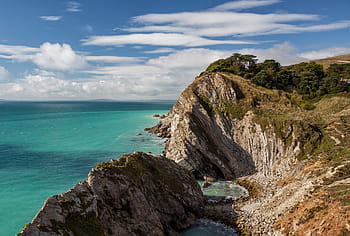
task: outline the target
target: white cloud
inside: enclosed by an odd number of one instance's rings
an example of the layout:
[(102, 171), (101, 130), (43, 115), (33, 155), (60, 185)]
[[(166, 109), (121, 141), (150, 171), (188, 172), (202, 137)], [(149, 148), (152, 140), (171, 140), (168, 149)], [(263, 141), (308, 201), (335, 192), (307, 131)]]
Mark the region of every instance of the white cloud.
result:
[(10, 45), (6, 45), (0, 44), (0, 54), (4, 54), (17, 55), (30, 53), (37, 52), (38, 50), (38, 48), (24, 46)]
[(134, 62), (138, 62), (142, 60), (142, 58), (136, 57), (128, 57), (110, 56), (87, 56), (84, 58), (88, 61), (102, 62), (109, 63), (119, 63)]
[(322, 49), (317, 51), (313, 51), (301, 53), (300, 52), (299, 56), (304, 58), (308, 60), (314, 60), (319, 59), (336, 56), (339, 55), (346, 54), (350, 53), (350, 48), (340, 47), (331, 47), (333, 48)]
[(21, 62), (31, 60), (31, 54), (38, 52), (40, 50), (37, 48), (29, 47), (25, 46), (9, 45), (0, 45), (0, 58), (11, 60), (15, 62)]
[(322, 18), (318, 15), (310, 14), (274, 13), (267, 14), (236, 12), (232, 10), (247, 9), (260, 6), (265, 6), (278, 3), (281, 0), (243, 0), (239, 1), (231, 1), (207, 10), (198, 12), (186, 12), (155, 14), (147, 14), (134, 17), (132, 19), (133, 26), (123, 29), (127, 34), (92, 36), (82, 41), (84, 45), (115, 46), (123, 46), (131, 44), (141, 45), (166, 46), (170, 47), (175, 46), (194, 47), (229, 44), (245, 44), (260, 43), (244, 40), (233, 40), (233, 37), (240, 37), (280, 34), (292, 34), (308, 32), (317, 32), (348, 28), (350, 27), (350, 21), (340, 21), (320, 24), (314, 23)]
[(180, 34), (170, 33), (172, 34), (162, 33), (152, 33), (150, 34), (136, 34), (124, 35), (102, 36), (92, 36), (87, 39), (83, 40), (83, 44), (86, 45), (112, 46), (118, 46), (130, 44), (145, 45), (173, 46), (185, 46), (190, 47), (203, 46), (223, 44), (254, 44), (257, 42), (238, 40), (213, 40), (191, 35)]
[[(61, 73), (38, 69), (27, 75), (23, 79), (19, 79), (14, 82), (2, 81), (0, 88), (0, 98), (24, 100), (58, 100), (95, 99), (102, 98), (120, 100), (174, 99), (176, 99), (180, 93), (200, 72), (205, 70), (210, 63), (218, 59), (230, 56), (234, 52), (228, 51), (213, 50), (201, 48), (194, 48), (172, 52), (168, 55), (146, 60), (137, 62), (132, 60), (127, 64), (118, 62), (124, 57), (102, 56), (86, 56), (85, 60), (97, 62), (119, 63), (118, 65), (88, 67), (85, 71), (80, 70), (81, 73), (86, 73), (86, 77), (81, 79), (65, 78), (63, 73)], [(310, 52), (301, 53), (288, 42), (284, 42), (265, 49), (251, 49), (247, 48), (239, 51), (240, 53), (257, 55), (261, 62), (266, 59), (275, 59), (279, 61), (284, 65), (305, 61), (307, 57), (316, 53), (333, 51), (341, 53), (350, 51), (350, 48), (333, 48)], [(59, 44), (60, 48), (64, 47)]]
[(165, 53), (175, 52), (177, 50), (170, 48), (161, 48), (157, 49), (148, 51), (144, 51), (144, 53), (154, 54), (158, 54)]
[(53, 44), (46, 42), (41, 45), (40, 48), (36, 48), (23, 46), (3, 45), (0, 45), (0, 58), (13, 60), (15, 62), (31, 61), (40, 67), (45, 69), (49, 69), (66, 71), (70, 71), (88, 66), (84, 57), (79, 55), (72, 49), (70, 45), (66, 44)]
[(202, 48), (196, 49), (188, 49), (176, 52), (166, 56), (161, 56), (155, 59), (151, 59), (146, 63), (149, 65), (157, 66), (157, 67), (174, 70), (175, 73), (179, 69), (185, 70), (190, 69), (199, 72), (204, 71), (207, 66), (212, 62), (218, 59), (229, 56), (232, 53), (228, 51), (211, 50)]
[(66, 3), (67, 6), (66, 11), (71, 12), (78, 12), (82, 11), (81, 8), (81, 4), (78, 2), (74, 1), (70, 1)]
[(53, 44), (46, 42), (40, 46), (40, 51), (34, 55), (32, 59), (35, 64), (42, 68), (47, 69), (60, 70), (65, 71), (69, 71), (82, 68), (87, 65), (85, 59), (79, 55), (74, 52), (70, 45), (66, 44)]
[[(200, 72), (205, 70), (208, 65), (215, 60), (229, 56), (232, 52), (205, 49), (201, 48), (197, 48), (195, 49), (189, 49), (175, 52), (167, 56), (163, 56), (153, 59), (148, 60), (144, 64), (140, 64), (116, 66), (102, 67), (96, 68), (87, 72), (95, 75), (102, 80), (107, 81), (113, 80), (116, 84), (117, 82), (121, 88), (129, 88), (126, 92), (135, 97), (146, 99), (151, 99), (156, 97), (159, 99), (175, 99), (179, 94)], [(120, 99), (126, 99), (131, 98), (129, 96)]]
[(309, 23), (321, 19), (320, 15), (308, 14), (274, 13), (268, 14), (233, 12), (229, 10), (238, 9), (245, 9), (253, 7), (262, 6), (273, 4), (280, 2), (279, 0), (244, 0), (225, 3), (207, 11), (195, 12), (186, 12), (159, 14), (149, 14), (138, 16), (132, 18), (132, 22), (140, 25), (123, 29), (132, 33), (143, 33), (147, 32), (158, 33), (173, 33), (205, 37), (240, 36), (238, 37), (247, 36), (281, 34), (286, 34), (308, 32), (314, 32), (341, 29), (350, 27), (350, 21), (344, 21), (332, 22), (324, 24)]
[[(49, 70), (37, 69), (23, 78), (15, 80), (14, 82), (3, 82), (0, 87), (0, 98), (22, 100), (61, 100), (94, 99), (101, 98), (121, 100), (158, 99), (176, 99), (179, 94), (187, 85), (193, 81), (194, 77), (204, 70), (212, 61), (229, 56), (231, 52), (197, 48), (173, 52), (169, 55), (138, 62), (130, 60), (130, 64), (120, 63), (119, 60), (132, 59), (130, 58), (103, 56), (86, 56), (87, 61), (119, 63), (120, 65), (88, 67), (91, 69), (79, 72), (88, 74), (84, 79), (66, 78), (63, 73), (53, 72)], [(43, 53), (46, 55), (60, 55), (62, 50), (63, 45), (47, 44), (49, 53)], [(45, 57), (45, 67), (47, 62), (52, 60)], [(46, 51), (41, 48), (40, 53)], [(52, 46), (55, 50), (51, 49)]]
[(47, 21), (57, 21), (61, 19), (63, 17), (61, 16), (40, 16), (41, 19)]
[(10, 74), (6, 69), (5, 67), (0, 66), (0, 81), (4, 81), (10, 78)]
[(91, 62), (104, 63), (123, 63), (121, 64), (140, 62), (145, 58), (139, 57), (107, 56), (81, 55), (73, 50), (70, 45), (66, 44), (54, 44), (47, 42), (41, 45), (40, 48), (35, 48), (23, 46), (0, 45), (0, 58), (12, 60), (15, 62), (31, 61), (41, 68), (43, 69), (47, 69), (65, 71), (71, 71), (80, 69), (84, 68), (88, 66), (87, 61)]
[(219, 11), (238, 10), (247, 9), (261, 6), (265, 6), (274, 4), (280, 2), (280, 0), (242, 0), (240, 1), (233, 1), (222, 4), (211, 9), (214, 11)]
[(226, 12), (207, 12), (187, 12), (167, 14), (150, 14), (134, 17), (133, 22), (143, 24), (138, 27), (131, 27), (124, 30), (135, 33), (138, 32), (156, 32), (179, 33), (204, 37), (235, 36), (251, 36), (277, 34), (286, 34), (308, 32), (314, 32), (341, 29), (350, 27), (350, 21), (343, 21), (324, 24), (313, 24), (307, 26), (289, 22), (317, 21), (321, 18), (317, 15), (305, 14), (260, 14), (252, 13)]
[(247, 48), (239, 50), (239, 53), (244, 54), (251, 54), (256, 56), (259, 60), (259, 62), (262, 62), (267, 59), (273, 59), (279, 62), (283, 65), (287, 65), (305, 61), (305, 60), (306, 59), (301, 57), (296, 54), (297, 50), (297, 49), (288, 42), (283, 42), (285, 43), (273, 45), (271, 48), (263, 49), (259, 49)]
[(335, 47), (312, 51), (308, 51), (301, 53), (292, 45), (288, 41), (281, 44), (276, 44), (271, 47), (266, 49), (259, 49), (247, 48), (237, 51), (242, 54), (249, 54), (256, 55), (260, 63), (267, 59), (273, 59), (280, 62), (283, 65), (288, 65), (298, 63), (305, 61), (313, 60), (331, 57), (344, 54), (350, 53), (350, 48), (340, 47)]

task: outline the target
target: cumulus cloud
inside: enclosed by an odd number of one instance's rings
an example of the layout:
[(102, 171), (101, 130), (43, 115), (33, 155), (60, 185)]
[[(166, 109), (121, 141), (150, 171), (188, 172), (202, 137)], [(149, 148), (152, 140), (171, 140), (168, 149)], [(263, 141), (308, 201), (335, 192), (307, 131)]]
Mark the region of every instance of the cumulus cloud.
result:
[(28, 47), (24, 46), (0, 45), (0, 58), (12, 60), (16, 62), (31, 61), (40, 67), (45, 69), (49, 69), (66, 71), (70, 71), (82, 68), (87, 66), (86, 60), (83, 56), (79, 55), (72, 49), (70, 45), (66, 44), (52, 44), (47, 42), (42, 44), (39, 48)]
[[(129, 63), (125, 62), (128, 58), (108, 56), (86, 56), (86, 60), (93, 62), (104, 62), (111, 63), (111, 65), (90, 67), (84, 70), (79, 70), (80, 74), (85, 76), (79, 79), (73, 78), (65, 78), (64, 73), (54, 72), (49, 70), (37, 69), (26, 75), (24, 78), (15, 80), (15, 82), (3, 81), (0, 87), (0, 97), (9, 99), (52, 100), (74, 100), (106, 98), (107, 99), (123, 100), (172, 99), (176, 99), (180, 93), (200, 72), (205, 70), (210, 63), (218, 59), (227, 57), (231, 55), (232, 51), (215, 50), (200, 48), (193, 48), (173, 52), (168, 55), (146, 60), (144, 57), (141, 61), (133, 61), (131, 57)], [(296, 63), (306, 60), (306, 57), (311, 57), (307, 54), (316, 52), (300, 53), (290, 42), (285, 42), (265, 49), (254, 49), (246, 48), (239, 51), (240, 53), (257, 55), (260, 61), (267, 59), (275, 59), (279, 61), (284, 65)], [(335, 51), (342, 53), (350, 49), (342, 48), (331, 48), (318, 51), (317, 52)], [(123, 61), (126, 63), (119, 63)]]
[(299, 56), (309, 60), (314, 60), (319, 59), (336, 56), (339, 55), (346, 54), (350, 53), (350, 48), (340, 47), (334, 47), (325, 49), (310, 51), (308, 52), (300, 53)]
[(61, 19), (63, 17), (61, 16), (40, 16), (40, 19), (47, 21), (57, 21)]
[(5, 67), (0, 66), (0, 81), (4, 81), (10, 78), (10, 74)]
[(147, 98), (151, 99), (155, 96), (160, 99), (175, 99), (184, 88), (202, 71), (213, 61), (229, 56), (232, 52), (197, 48), (177, 51), (166, 56), (162, 56), (154, 59), (150, 59), (143, 64), (125, 65), (103, 67), (95, 68), (95, 70), (85, 71), (88, 73), (94, 74), (99, 78), (105, 81), (113, 80), (113, 81), (118, 83), (122, 88), (126, 87), (129, 88), (129, 93), (137, 97)]
[(229, 56), (231, 52), (197, 48), (177, 51), (165, 56), (138, 62), (131, 61), (130, 64), (116, 62), (123, 58), (102, 56), (87, 56), (86, 59), (93, 61), (114, 61), (118, 64), (107, 66), (97, 66), (93, 69), (80, 71), (86, 77), (81, 79), (65, 78), (64, 73), (53, 72), (49, 70), (37, 69), (28, 74), (23, 79), (18, 79), (13, 82), (4, 82), (0, 88), (0, 97), (8, 99), (22, 100), (26, 99), (33, 100), (61, 100), (92, 99), (103, 98), (121, 100), (160, 99), (176, 99), (179, 94), (194, 78), (201, 71), (205, 70), (209, 63), (220, 58)]
[(40, 51), (33, 56), (33, 62), (42, 68), (47, 69), (59, 70), (68, 71), (77, 69), (85, 67), (87, 64), (83, 57), (75, 53), (72, 49), (70, 45), (66, 44), (53, 44), (46, 42), (40, 46)]
[(224, 44), (253, 44), (257, 43), (252, 41), (234, 40), (213, 40), (191, 35), (172, 33), (151, 33), (149, 34), (136, 34), (124, 35), (102, 36), (92, 36), (87, 39), (83, 40), (83, 44), (86, 45), (112, 46), (118, 46), (130, 44), (145, 45), (168, 46), (183, 46), (192, 47), (213, 45)]
[[(0, 97), (3, 98), (21, 100), (25, 99), (36, 100), (60, 100), (93, 99), (101, 98), (121, 100), (160, 99), (176, 99), (182, 90), (202, 71), (213, 61), (222, 58), (229, 56), (231, 52), (199, 48), (177, 51), (168, 55), (137, 63), (95, 67), (95, 68), (84, 72), (88, 74), (85, 79), (67, 79), (60, 73), (40, 69), (36, 69), (24, 77), (13, 82), (3, 83), (0, 87)], [(89, 58), (96, 60), (97, 58)], [(98, 58), (105, 60), (106, 58)]]
[(66, 99), (73, 98), (78, 94), (73, 82), (59, 78), (58, 78), (56, 74), (49, 72), (36, 70), (33, 74), (26, 75), (23, 79), (19, 79), (15, 82), (3, 83), (0, 89), (0, 97), (17, 100), (52, 100), (66, 98)]
[(71, 12), (78, 12), (82, 11), (81, 6), (82, 5), (78, 2), (74, 1), (70, 1), (66, 3), (67, 9), (66, 7), (66, 11)]

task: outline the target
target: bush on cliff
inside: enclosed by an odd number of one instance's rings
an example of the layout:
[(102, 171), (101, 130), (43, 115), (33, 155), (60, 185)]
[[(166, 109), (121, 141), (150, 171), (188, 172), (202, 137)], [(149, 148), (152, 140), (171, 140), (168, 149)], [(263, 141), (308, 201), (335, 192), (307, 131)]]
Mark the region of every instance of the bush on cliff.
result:
[(286, 67), (281, 67), (280, 63), (271, 59), (258, 64), (255, 55), (244, 55), (237, 53), (225, 59), (221, 59), (211, 64), (203, 73), (212, 72), (226, 72), (235, 74), (250, 80), (255, 84), (270, 89), (278, 89), (290, 92), (295, 91), (306, 99), (312, 99), (317, 98), (326, 94), (330, 94), (350, 91), (350, 84), (345, 81), (350, 78), (350, 64), (333, 64), (326, 70), (324, 70), (323, 66), (314, 62), (308, 63), (302, 63)]

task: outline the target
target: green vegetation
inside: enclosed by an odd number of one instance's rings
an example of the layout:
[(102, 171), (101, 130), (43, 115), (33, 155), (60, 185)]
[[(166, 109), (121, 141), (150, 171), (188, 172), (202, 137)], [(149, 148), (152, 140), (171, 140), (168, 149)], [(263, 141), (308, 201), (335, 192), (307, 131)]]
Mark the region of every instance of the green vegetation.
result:
[(95, 212), (89, 212), (85, 213), (81, 212), (76, 212), (72, 213), (66, 218), (65, 222), (62, 222), (54, 220), (50, 220), (52, 227), (38, 225), (39, 230), (46, 232), (54, 232), (61, 235), (67, 236), (71, 235), (67, 232), (73, 232), (73, 234), (79, 236), (79, 235), (90, 236), (105, 236), (104, 232), (103, 227), (100, 221), (96, 216)]
[(102, 225), (100, 221), (96, 216), (94, 212), (89, 212), (85, 214), (75, 213), (74, 213), (68, 216), (66, 220), (66, 225), (68, 229), (72, 231), (74, 235), (96, 236), (104, 236), (104, 231)]
[[(248, 79), (255, 84), (266, 88), (283, 90), (289, 92), (295, 91), (299, 94), (303, 95), (304, 100), (318, 98), (324, 95), (350, 91), (350, 84), (345, 81), (350, 78), (350, 64), (331, 64), (328, 69), (324, 70), (323, 66), (314, 62), (308, 63), (302, 63), (286, 67), (281, 67), (280, 63), (271, 59), (258, 64), (255, 55), (244, 55), (236, 53), (230, 57), (225, 59), (221, 59), (211, 64), (204, 73), (211, 72), (226, 72), (238, 75), (246, 79)], [(308, 110), (313, 109), (313, 106), (305, 103), (304, 108)]]
[[(152, 179), (151, 183), (152, 182), (156, 184), (158, 189), (164, 189), (165, 186), (175, 193), (182, 194), (186, 191), (183, 185), (178, 179), (177, 176), (173, 174), (173, 170), (168, 169), (161, 163), (165, 161), (171, 163), (171, 161), (167, 159), (163, 158), (156, 158), (152, 156), (148, 155), (144, 153), (134, 153), (130, 154), (124, 155), (117, 159), (110, 162), (103, 162), (98, 164), (97, 167), (99, 169), (125, 175), (132, 179), (136, 183), (143, 184), (141, 181), (148, 178)], [(196, 184), (194, 180), (192, 181)]]

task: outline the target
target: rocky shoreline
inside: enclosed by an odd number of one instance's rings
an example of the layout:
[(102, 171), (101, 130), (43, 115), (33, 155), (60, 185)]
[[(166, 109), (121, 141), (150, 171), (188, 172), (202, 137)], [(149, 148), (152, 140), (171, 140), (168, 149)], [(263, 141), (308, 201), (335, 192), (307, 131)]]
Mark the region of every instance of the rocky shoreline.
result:
[[(85, 219), (91, 219), (102, 235), (151, 235), (178, 235), (179, 230), (189, 227), (198, 218), (204, 217), (237, 228), (244, 235), (350, 235), (349, 191), (350, 185), (350, 161), (342, 156), (350, 142), (348, 133), (350, 129), (350, 98), (344, 97), (327, 98), (316, 103), (313, 111), (305, 111), (295, 103), (287, 92), (262, 88), (238, 76), (225, 73), (207, 73), (199, 77), (180, 95), (179, 99), (167, 115), (162, 117), (157, 125), (147, 130), (167, 140), (163, 156), (153, 157), (139, 152), (127, 155), (111, 162), (102, 163), (93, 170), (86, 181), (77, 185), (67, 193), (49, 198), (34, 220), (19, 235), (65, 235), (85, 235), (75, 233), (76, 228), (68, 223), (72, 217), (80, 223)], [(235, 201), (221, 201), (214, 203), (204, 197), (194, 177), (198, 179), (219, 179), (234, 180), (249, 190), (251, 196)], [(321, 121), (321, 114), (330, 114), (331, 109), (333, 116)], [(88, 193), (88, 197), (78, 195), (82, 188)], [(336, 145), (333, 139), (334, 133), (338, 135)], [(331, 159), (333, 153), (339, 152), (338, 157)]]
[(197, 218), (201, 217), (205, 200), (198, 184), (189, 173), (170, 160), (160, 156), (155, 157), (141, 152), (137, 152), (122, 156), (115, 160), (98, 164), (89, 174), (87, 180), (78, 184), (65, 193), (48, 198), (41, 209), (31, 223), (27, 224), (18, 236), (35, 236), (40, 235), (44, 236), (67, 235), (83, 236), (116, 235), (126, 236), (151, 235), (179, 235), (178, 232), (191, 226)]
[[(167, 138), (164, 155), (192, 173), (198, 178), (211, 177), (231, 180), (240, 179), (260, 189), (248, 199), (243, 199), (233, 203), (234, 215), (227, 223), (225, 213), (220, 220), (220, 211), (217, 212), (216, 220), (238, 227), (242, 235), (310, 235), (314, 234), (325, 235), (350, 235), (350, 215), (347, 207), (350, 185), (344, 184), (349, 182), (349, 169), (343, 169), (350, 164), (345, 157), (340, 156), (338, 162), (329, 162), (329, 149), (334, 141), (328, 141), (327, 136), (334, 133), (343, 140), (335, 143), (347, 148), (349, 124), (343, 117), (350, 117), (350, 100), (343, 97), (326, 99), (315, 105), (315, 112), (307, 112), (292, 102), (289, 93), (261, 88), (237, 76), (224, 73), (209, 73), (197, 78), (181, 95), (166, 117), (149, 130), (161, 137)], [(318, 192), (325, 190), (325, 198), (341, 206), (341, 213), (332, 213), (330, 204), (315, 208), (312, 204), (306, 206), (302, 205), (319, 198)], [(323, 120), (325, 129), (319, 127), (320, 114), (326, 114), (330, 109), (335, 114), (328, 120)], [(334, 227), (328, 226), (338, 217), (345, 220)], [(306, 217), (291, 218), (291, 214), (304, 215), (300, 212), (303, 206)], [(340, 101), (341, 107), (331, 100)], [(339, 127), (335, 128), (334, 121)], [(338, 110), (333, 111), (335, 105)], [(342, 171), (336, 171), (338, 167)], [(329, 106), (323, 104), (333, 104)]]

